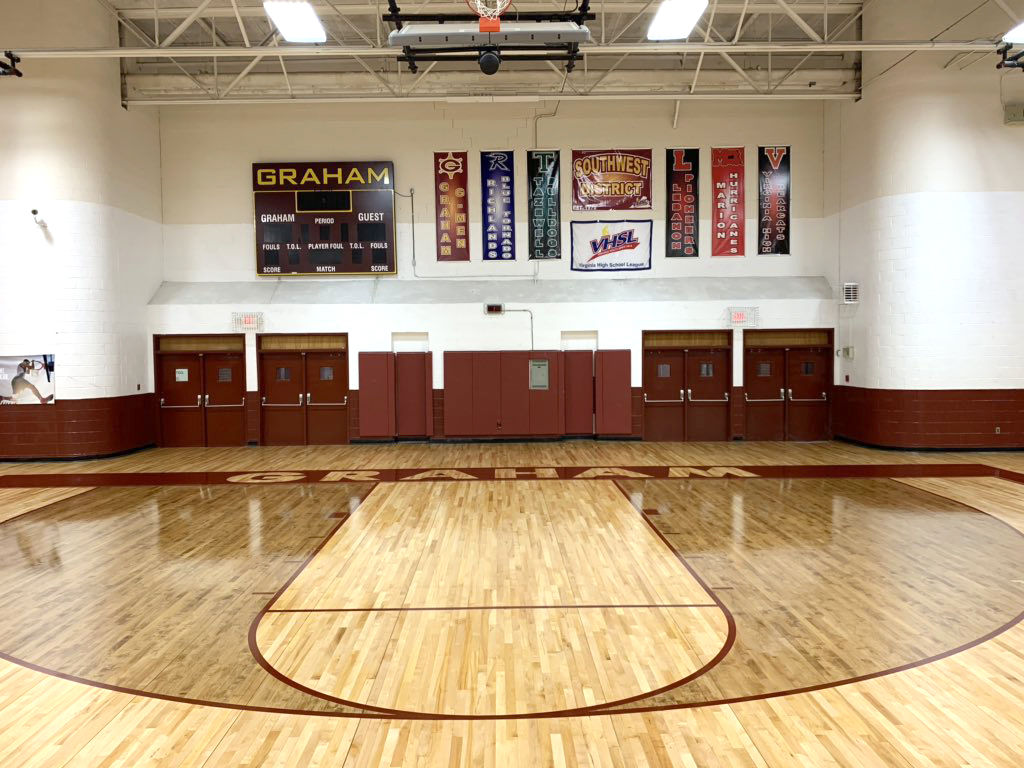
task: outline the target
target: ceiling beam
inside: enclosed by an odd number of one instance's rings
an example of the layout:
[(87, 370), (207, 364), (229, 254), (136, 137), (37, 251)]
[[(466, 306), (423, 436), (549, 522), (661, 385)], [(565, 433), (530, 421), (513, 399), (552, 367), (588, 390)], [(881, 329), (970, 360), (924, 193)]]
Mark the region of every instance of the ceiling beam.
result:
[(190, 26), (210, 4), (213, 0), (203, 0), (175, 29), (160, 42), (160, 47), (169, 47)]
[(822, 37), (807, 22), (802, 16), (798, 13), (784, 0), (775, 0), (775, 2), (794, 23), (804, 31), (807, 36), (816, 42), (822, 42)]

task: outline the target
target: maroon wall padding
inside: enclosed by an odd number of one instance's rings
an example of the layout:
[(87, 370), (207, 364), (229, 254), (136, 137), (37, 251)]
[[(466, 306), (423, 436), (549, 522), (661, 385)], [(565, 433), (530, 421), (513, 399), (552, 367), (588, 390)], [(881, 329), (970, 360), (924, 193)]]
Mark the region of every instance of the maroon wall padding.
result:
[(398, 437), (429, 437), (433, 432), (433, 410), (430, 353), (409, 352), (396, 354), (395, 367), (396, 395), (396, 433)]
[(114, 454), (154, 444), (156, 440), (156, 398), (153, 393), (117, 397), (70, 400), (59, 400), (47, 405), (16, 405), (0, 406), (0, 459), (35, 459), (93, 457)]
[(247, 442), (254, 443), (258, 443), (260, 438), (260, 420), (261, 412), (259, 391), (246, 391), (246, 436)]
[(496, 434), (500, 436), (525, 436), (531, 434), (529, 375), (529, 361), (532, 354), (528, 352), (510, 351), (500, 353), (501, 377), (499, 427)]
[(605, 436), (631, 435), (633, 431), (631, 373), (631, 363), (630, 350), (598, 350), (595, 354), (595, 397), (596, 431), (598, 435)]
[(833, 390), (833, 431), (835, 435), (877, 446), (899, 448), (1024, 448), (1024, 390), (887, 390), (837, 386)]
[(393, 438), (396, 433), (395, 392), (395, 355), (390, 352), (359, 352), (359, 390), (358, 407), (359, 411), (358, 432), (359, 437), (365, 439)]
[(565, 434), (565, 395), (562, 358), (562, 352), (551, 352), (532, 352), (527, 354), (527, 360), (546, 359), (549, 364), (549, 388), (545, 390), (530, 390), (528, 372), (526, 383), (529, 401), (529, 436), (561, 436)]
[(570, 350), (563, 352), (564, 408), (565, 419), (564, 432), (568, 435), (594, 435), (594, 356), (591, 350)]
[(502, 419), (501, 408), (501, 385), (502, 379), (501, 360), (502, 352), (473, 352), (472, 357), (472, 430), (468, 435), (493, 437), (501, 435), (500, 424)]
[(731, 439), (742, 439), (745, 434), (745, 428), (746, 414), (744, 396), (744, 387), (740, 387), (732, 386), (730, 392), (730, 435)]
[(443, 357), (444, 394), (443, 399), (443, 432), (445, 436), (456, 437), (463, 437), (475, 434), (473, 430), (473, 382), (474, 352), (455, 352), (445, 351)]

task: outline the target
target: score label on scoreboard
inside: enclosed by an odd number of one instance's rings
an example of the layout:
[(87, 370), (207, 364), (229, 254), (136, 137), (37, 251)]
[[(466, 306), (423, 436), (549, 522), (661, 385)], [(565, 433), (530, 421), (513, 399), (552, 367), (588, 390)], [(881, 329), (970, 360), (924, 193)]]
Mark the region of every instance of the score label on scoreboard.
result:
[(257, 276), (396, 275), (394, 191), (394, 171), (392, 162), (315, 162), (311, 163), (252, 164), (253, 181)]

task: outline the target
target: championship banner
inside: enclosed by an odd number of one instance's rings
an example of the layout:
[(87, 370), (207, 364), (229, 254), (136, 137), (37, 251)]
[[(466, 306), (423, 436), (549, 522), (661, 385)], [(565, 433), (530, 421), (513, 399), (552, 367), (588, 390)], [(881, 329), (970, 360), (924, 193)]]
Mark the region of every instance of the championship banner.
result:
[(651, 269), (652, 235), (653, 222), (649, 220), (633, 221), (605, 221), (571, 222), (572, 243), (571, 247), (572, 257), (571, 270), (576, 271), (642, 271)]
[(637, 149), (613, 150), (572, 150), (573, 197), (573, 211), (597, 210), (646, 209), (652, 208), (652, 151), (648, 149)]
[(31, 355), (24, 357), (0, 357), (0, 406), (17, 405), (52, 404), (55, 396), (55, 380), (54, 355)]
[(666, 175), (667, 183), (666, 196), (668, 208), (666, 219), (666, 257), (699, 257), (699, 149), (666, 149)]
[(484, 243), (483, 260), (515, 260), (514, 155), (511, 151), (490, 151), (481, 153), (481, 190), (483, 202), (482, 230)]
[(712, 256), (744, 256), (745, 230), (745, 175), (744, 148), (712, 148), (712, 186), (714, 199), (712, 249)]
[(759, 147), (759, 223), (758, 254), (790, 255), (791, 148), (787, 145), (773, 147)]
[(527, 163), (529, 230), (529, 259), (557, 259), (561, 258), (560, 235), (560, 158), (558, 150), (542, 151), (532, 150), (528, 152)]
[(467, 195), (468, 191), (468, 156), (466, 152), (450, 152), (444, 153), (434, 152), (434, 172), (435, 182), (437, 261), (469, 261), (468, 220)]

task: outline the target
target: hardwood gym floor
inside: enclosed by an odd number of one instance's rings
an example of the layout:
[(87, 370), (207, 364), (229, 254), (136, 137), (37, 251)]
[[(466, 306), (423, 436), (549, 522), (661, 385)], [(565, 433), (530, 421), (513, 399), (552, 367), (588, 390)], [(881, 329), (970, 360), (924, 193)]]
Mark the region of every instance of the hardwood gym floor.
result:
[(353, 446), (330, 448), (157, 449), (104, 461), (0, 465), (0, 760), (2, 766), (416, 766), (768, 766), (1020, 766), (1024, 744), (1024, 453), (887, 453), (843, 444), (668, 444), (569, 442), (564, 443)]

